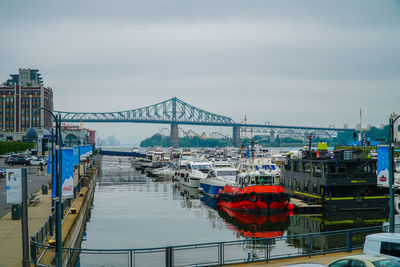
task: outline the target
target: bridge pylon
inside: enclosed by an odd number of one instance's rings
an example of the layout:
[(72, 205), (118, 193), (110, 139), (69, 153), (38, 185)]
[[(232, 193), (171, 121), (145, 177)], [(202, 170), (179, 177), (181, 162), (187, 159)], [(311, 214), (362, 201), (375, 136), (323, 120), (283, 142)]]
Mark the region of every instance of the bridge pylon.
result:
[(179, 147), (179, 142), (178, 129), (178, 124), (173, 123), (172, 125), (171, 123), (170, 140), (170, 145), (175, 148)]
[(233, 126), (233, 136), (232, 134), (233, 140), (233, 146), (238, 147), (241, 145), (240, 136), (240, 126)]

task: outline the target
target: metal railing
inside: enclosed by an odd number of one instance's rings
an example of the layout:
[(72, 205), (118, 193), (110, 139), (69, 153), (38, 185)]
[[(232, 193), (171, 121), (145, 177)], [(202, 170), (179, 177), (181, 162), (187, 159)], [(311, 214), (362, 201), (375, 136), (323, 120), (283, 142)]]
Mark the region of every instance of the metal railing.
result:
[[(38, 254), (37, 246), (33, 245), (34, 244), (42, 244), (46, 242), (49, 238), (54, 233), (56, 220), (55, 216), (55, 212), (53, 209), (53, 211), (47, 219), (42, 225), (36, 233), (32, 235), (30, 239), (31, 241), (31, 258), (34, 263), (37, 259), (37, 252)], [(61, 208), (62, 206), (62, 214), (65, 214), (66, 210), (71, 206), (71, 199), (65, 199), (62, 203)], [(74, 198), (80, 192), (82, 185), (82, 180), (81, 178), (75, 187), (74, 185)], [(55, 209), (54, 205), (52, 208)]]
[[(98, 266), (103, 265), (127, 266), (131, 267), (144, 266), (163, 266), (170, 267), (174, 266), (178, 267), (189, 266), (221, 266), (225, 264), (243, 263), (250, 262), (268, 262), (271, 260), (314, 255), (345, 251), (350, 252), (355, 249), (361, 249), (365, 240), (365, 236), (373, 233), (384, 232), (388, 231), (388, 226), (379, 226), (377, 227), (359, 228), (336, 231), (295, 235), (230, 241), (226, 242), (216, 242), (163, 247), (136, 249), (95, 249), (63, 248), (63, 257), (75, 258), (80, 254), (80, 261), (82, 265)], [(56, 248), (31, 240), (31, 246), (37, 251), (43, 248), (52, 249)], [(32, 258), (33, 263), (39, 266), (43, 266), (39, 262)], [(69, 261), (72, 267), (73, 261)], [(400, 224), (395, 226), (400, 228)]]

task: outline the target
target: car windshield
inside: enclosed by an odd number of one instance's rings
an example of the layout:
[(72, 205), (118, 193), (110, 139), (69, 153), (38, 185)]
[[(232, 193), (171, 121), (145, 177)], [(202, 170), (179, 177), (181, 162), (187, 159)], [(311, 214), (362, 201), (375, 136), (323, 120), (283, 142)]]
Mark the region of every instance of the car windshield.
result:
[(375, 261), (373, 262), (374, 266), (379, 267), (400, 267), (400, 263), (394, 260), (390, 259), (387, 259), (383, 260)]

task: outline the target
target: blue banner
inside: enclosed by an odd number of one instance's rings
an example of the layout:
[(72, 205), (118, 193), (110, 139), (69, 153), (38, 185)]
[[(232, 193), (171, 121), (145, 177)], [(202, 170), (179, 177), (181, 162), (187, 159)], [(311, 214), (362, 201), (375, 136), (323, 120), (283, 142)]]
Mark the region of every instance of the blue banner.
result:
[(51, 158), (51, 153), (53, 153), (51, 150), (51, 148), (49, 148), (48, 158), (47, 173), (49, 175), (51, 175), (51, 163), (52, 165)]
[(377, 185), (379, 185), (387, 187), (389, 186), (389, 146), (385, 145), (386, 146), (382, 145), (377, 147)]
[[(65, 148), (67, 149), (62, 149), (62, 168), (61, 172), (62, 188), (62, 198), (72, 198), (73, 196), (74, 187), (73, 180), (73, 149), (69, 148)], [(55, 171), (53, 175), (52, 197), (56, 199), (56, 171)], [(58, 150), (55, 154), (54, 166), (55, 170), (56, 170), (56, 166), (58, 161), (59, 156), (59, 152)]]
[(73, 163), (74, 165), (78, 165), (79, 164), (79, 160), (80, 156), (79, 153), (79, 147), (73, 147)]

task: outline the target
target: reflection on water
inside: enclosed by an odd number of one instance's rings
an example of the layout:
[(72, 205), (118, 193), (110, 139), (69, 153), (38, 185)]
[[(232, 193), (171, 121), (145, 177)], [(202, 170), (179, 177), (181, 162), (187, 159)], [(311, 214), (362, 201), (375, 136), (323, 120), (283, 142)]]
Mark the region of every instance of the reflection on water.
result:
[[(228, 241), (244, 239), (253, 239), (248, 245), (236, 246), (226, 253), (238, 253), (250, 258), (254, 259), (264, 254), (267, 247), (265, 241), (260, 241), (259, 238), (276, 237), (363, 227), (382, 225), (387, 219), (385, 212), (329, 213), (322, 215), (298, 215), (288, 216), (285, 212), (268, 216), (247, 214), (225, 209), (216, 209), (216, 203), (210, 198), (200, 195), (197, 190), (175, 184), (169, 181), (156, 182), (131, 168), (130, 162), (128, 158), (103, 157), (103, 163), (96, 188), (93, 206), (90, 220), (87, 224), (86, 238), (82, 243), (82, 248), (117, 249), (161, 247), (187, 244)], [(306, 239), (300, 237), (281, 241), (273, 241), (268, 244), (268, 252), (272, 255), (275, 251), (305, 250)], [(95, 266), (99, 263), (104, 266), (110, 266), (118, 262), (123, 266), (127, 256), (121, 256), (120, 261), (113, 257), (109, 265), (106, 259), (98, 255), (81, 255), (81, 263), (85, 266)], [(313, 248), (321, 248), (341, 245), (333, 237), (322, 237), (313, 243)], [(364, 237), (354, 235), (354, 243)], [(151, 264), (148, 262), (142, 266), (158, 266), (158, 263)], [(158, 257), (153, 257), (153, 260), (165, 258), (163, 254)]]

